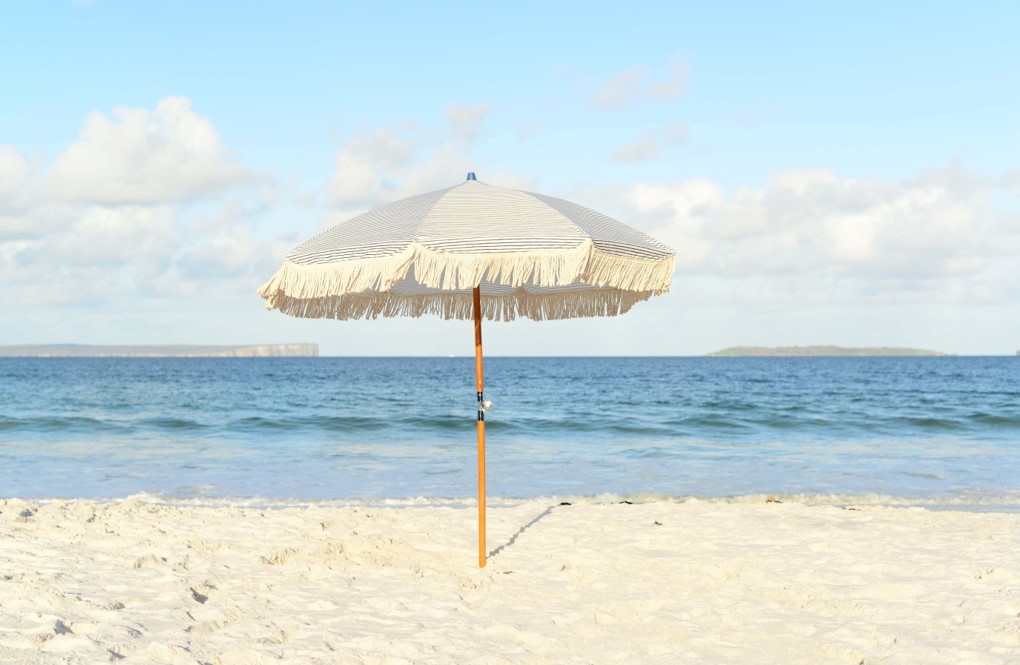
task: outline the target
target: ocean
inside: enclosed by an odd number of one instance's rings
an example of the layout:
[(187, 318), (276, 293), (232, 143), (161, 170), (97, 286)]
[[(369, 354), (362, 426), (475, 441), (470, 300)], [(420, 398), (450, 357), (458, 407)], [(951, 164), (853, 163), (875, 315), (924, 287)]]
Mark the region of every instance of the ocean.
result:
[[(494, 357), (486, 359), (486, 397), (495, 403), (487, 416), (488, 494), (495, 498), (598, 496), (736, 497), (750, 495), (876, 496), (924, 503), (1020, 505), (1020, 357), (812, 358), (596, 358)], [(285, 500), (468, 500), (476, 494), (474, 358), (0, 358), (0, 498), (115, 498), (145, 493), (171, 500), (222, 499)]]

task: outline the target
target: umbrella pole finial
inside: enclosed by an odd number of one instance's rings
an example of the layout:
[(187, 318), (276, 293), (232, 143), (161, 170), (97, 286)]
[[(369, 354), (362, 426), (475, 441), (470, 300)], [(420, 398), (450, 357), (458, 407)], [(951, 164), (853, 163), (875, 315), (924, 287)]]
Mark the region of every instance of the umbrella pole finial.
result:
[(468, 172), (466, 179), (466, 180), (471, 181), (475, 181), (477, 180), (476, 175), (474, 172)]
[(480, 287), (475, 287), (473, 291), (473, 307), (474, 319), (476, 370), (476, 384), (478, 404), (477, 422), (478, 442), (478, 482), (479, 502), (478, 506), (479, 532), (479, 567), (485, 568), (486, 562), (486, 518), (485, 459), (485, 445), (484, 400), (483, 359), (481, 325)]

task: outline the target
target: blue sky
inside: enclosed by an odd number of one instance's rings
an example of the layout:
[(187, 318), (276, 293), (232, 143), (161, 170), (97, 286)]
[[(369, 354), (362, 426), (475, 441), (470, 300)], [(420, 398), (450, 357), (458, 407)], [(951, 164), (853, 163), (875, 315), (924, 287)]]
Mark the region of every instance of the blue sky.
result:
[(679, 251), (673, 292), (617, 319), (488, 325), (486, 344), (492, 354), (698, 354), (735, 344), (820, 344), (917, 346), (958, 353), (1014, 353), (1020, 341), (1020, 47), (1013, 34), (1020, 12), (1012, 3), (854, 3), (513, 3), (127, 3), (98, 1), (90, 3), (21, 3), (6, 6), (0, 58), (0, 273), (7, 292), (0, 343), (239, 343), (313, 340), (329, 355), (470, 353), (470, 331), (458, 322), (397, 320), (348, 323), (297, 320), (264, 311), (255, 292), (289, 247), (324, 228), (388, 200), (457, 183), (472, 169), (486, 182), (538, 190), (593, 207), (660, 237)]

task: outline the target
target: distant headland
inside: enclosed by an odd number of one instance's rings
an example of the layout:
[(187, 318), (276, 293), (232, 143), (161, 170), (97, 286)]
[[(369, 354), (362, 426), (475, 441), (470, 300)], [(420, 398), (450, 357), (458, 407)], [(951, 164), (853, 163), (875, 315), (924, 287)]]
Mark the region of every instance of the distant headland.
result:
[(930, 350), (889, 347), (869, 347), (853, 348), (834, 346), (790, 346), (788, 347), (732, 347), (707, 354), (712, 357), (752, 356), (757, 357), (804, 357), (837, 356), (946, 356), (951, 354)]
[(34, 345), (16, 345), (0, 346), (0, 356), (37, 357), (314, 357), (319, 355), (318, 344), (269, 344), (234, 346), (200, 345), (91, 345), (69, 344)]

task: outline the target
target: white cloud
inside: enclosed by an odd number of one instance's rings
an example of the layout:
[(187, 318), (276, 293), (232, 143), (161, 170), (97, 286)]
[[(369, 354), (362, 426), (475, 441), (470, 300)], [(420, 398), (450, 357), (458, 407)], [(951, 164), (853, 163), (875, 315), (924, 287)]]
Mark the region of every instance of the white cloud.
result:
[(1000, 185), (1005, 189), (1013, 193), (1015, 196), (1020, 197), (1020, 169), (1003, 173), (1000, 179)]
[[(321, 193), (295, 179), (281, 198), (267, 180), (233, 158), (210, 121), (195, 114), (187, 103), (172, 99), (155, 107), (92, 115), (78, 139), (50, 163), (27, 157), (12, 146), (0, 146), (0, 277), (14, 324), (3, 329), (9, 341), (140, 341), (146, 333), (170, 341), (220, 335), (224, 344), (253, 333), (287, 336), (304, 324), (263, 314), (254, 289), (277, 268), (283, 254), (313, 233), (318, 209), (329, 208), (320, 223), (327, 227), (369, 208), (403, 197), (457, 184), (471, 170), (484, 182), (563, 196), (633, 224), (672, 245), (678, 251), (678, 270), (672, 294), (642, 306), (641, 327), (650, 323), (664, 331), (655, 352), (697, 351), (740, 343), (890, 342), (920, 346), (986, 348), (983, 341), (955, 342), (971, 333), (952, 320), (970, 317), (1009, 329), (1020, 293), (1020, 172), (982, 178), (955, 164), (900, 180), (846, 178), (825, 169), (779, 172), (763, 185), (729, 191), (708, 179), (594, 186), (575, 192), (544, 190), (536, 179), (480, 161), (471, 142), (447, 132), (438, 135), (412, 125), (366, 131), (352, 137), (337, 150), (335, 172)], [(639, 136), (654, 143), (646, 155), (684, 141), (686, 127), (669, 124)], [(288, 206), (286, 236), (258, 226), (280, 206)], [(371, 334), (350, 328), (362, 351), (385, 352)], [(944, 343), (921, 342), (934, 322), (942, 322)], [(104, 160), (97, 168), (110, 182), (86, 172), (86, 160)], [(673, 331), (684, 329), (701, 341), (680, 343)], [(650, 85), (663, 78), (647, 79), (637, 95), (651, 98)], [(773, 338), (746, 335), (773, 326)], [(78, 173), (89, 187), (68, 179)], [(298, 208), (297, 198), (313, 210)]]
[(624, 206), (657, 221), (662, 239), (677, 248), (679, 275), (698, 275), (736, 279), (745, 287), (754, 284), (772, 299), (792, 298), (794, 293), (817, 290), (837, 299), (846, 294), (894, 298), (898, 294), (924, 292), (935, 298), (996, 298), (1010, 285), (1002, 282), (1003, 275), (1015, 273), (1015, 257), (1020, 250), (1020, 217), (991, 205), (994, 185), (953, 166), (898, 182), (842, 178), (826, 170), (777, 173), (764, 187), (740, 189), (727, 196), (717, 184), (700, 179), (669, 184), (637, 184), (623, 194)]
[(98, 266), (135, 264), (151, 275), (168, 262), (174, 251), (183, 241), (183, 227), (176, 211), (172, 205), (161, 204), (153, 206), (88, 206), (80, 211), (69, 229), (39, 241), (39, 249), (59, 255), (65, 265)]
[(643, 100), (652, 99), (662, 101), (672, 100), (680, 96), (686, 88), (689, 72), (685, 64), (677, 57), (672, 61), (664, 74), (656, 76), (643, 66), (633, 66), (618, 72), (600, 85), (597, 93), (591, 104), (593, 108), (604, 110), (622, 108)]
[[(273, 182), (234, 162), (210, 121), (194, 113), (187, 98), (166, 98), (153, 109), (117, 109), (112, 118), (95, 111), (86, 120), (80, 138), (48, 164), (35, 165), (12, 146), (0, 146), (0, 280), (5, 284), (7, 301), (33, 307), (50, 304), (97, 303), (163, 294), (180, 295), (188, 278), (179, 267), (208, 248), (223, 250), (226, 267), (220, 275), (240, 275), (239, 265), (253, 265), (271, 241), (252, 239), (253, 218), (277, 198)], [(246, 290), (259, 279), (248, 272)], [(210, 280), (203, 288), (215, 290), (220, 285)], [(209, 210), (218, 210), (210, 217), (204, 217)]]
[(1010, 194), (1008, 178), (981, 177), (954, 165), (898, 180), (848, 178), (826, 170), (780, 172), (763, 185), (729, 191), (708, 179), (637, 183), (627, 187), (591, 184), (566, 196), (648, 232), (677, 249), (677, 269), (670, 295), (644, 304), (635, 318), (624, 321), (658, 325), (663, 332), (646, 353), (703, 353), (734, 345), (840, 344), (846, 346), (907, 346), (961, 353), (1014, 353), (1020, 302), (1020, 194)]
[(454, 135), (468, 142), (473, 142), (477, 137), (477, 133), (484, 119), (490, 111), (490, 106), (486, 104), (477, 104), (465, 106), (451, 104), (444, 110), (444, 115)]
[(689, 76), (689, 71), (685, 63), (677, 57), (672, 62), (666, 76), (654, 82), (648, 84), (646, 91), (649, 97), (661, 100), (669, 100), (677, 98), (682, 94), (686, 87)]
[(687, 142), (687, 125), (678, 123), (673, 123), (662, 127), (648, 130), (641, 134), (635, 141), (616, 150), (612, 156), (614, 161), (621, 163), (628, 163), (649, 161), (660, 156), (663, 148), (682, 144)]
[(211, 122), (192, 111), (190, 101), (180, 97), (168, 97), (159, 102), (154, 111), (135, 108), (116, 108), (112, 118), (99, 111), (90, 114), (78, 140), (57, 157), (50, 170), (50, 194), (62, 200), (110, 204), (141, 204), (202, 199), (215, 197), (232, 188), (255, 181), (258, 175), (234, 162)]
[(35, 188), (33, 168), (27, 157), (11, 146), (0, 146), (0, 216), (5, 211), (12, 211), (21, 209), (29, 203), (35, 196)]
[(592, 104), (596, 109), (612, 109), (627, 106), (640, 96), (646, 85), (647, 68), (634, 66), (615, 74), (603, 84)]
[(115, 207), (87, 206), (77, 212), (67, 228), (34, 238), (0, 243), (0, 275), (7, 286), (8, 298), (14, 302), (34, 306), (64, 303), (94, 303), (133, 294), (139, 284), (164, 272), (181, 240), (178, 216), (171, 205), (146, 207), (124, 206)]
[(327, 187), (329, 202), (333, 208), (354, 209), (376, 205), (393, 195), (396, 187), (387, 175), (404, 171), (413, 161), (418, 141), (407, 131), (399, 132), (382, 129), (354, 136), (345, 143), (337, 153), (335, 159), (335, 172)]
[[(178, 262), (177, 268), (181, 271), (182, 275), (199, 282), (213, 281), (252, 274), (255, 265), (266, 248), (263, 244), (254, 239), (250, 228), (242, 225), (233, 225), (206, 239), (200, 244), (185, 252)], [(273, 265), (271, 270), (265, 271), (264, 276), (268, 277), (279, 266)], [(281, 254), (275, 257), (274, 264), (278, 264)]]
[(501, 170), (487, 170), (470, 153), (471, 144), (461, 141), (431, 142), (411, 128), (402, 130), (377, 129), (354, 136), (341, 147), (335, 158), (335, 171), (327, 187), (330, 213), (323, 221), (323, 226), (331, 226), (366, 210), (399, 199), (455, 185), (472, 171), (484, 182), (515, 188), (536, 188), (536, 179)]
[(644, 133), (633, 142), (617, 149), (612, 156), (613, 160), (620, 163), (629, 163), (649, 161), (656, 158), (660, 155), (660, 149), (659, 144), (652, 131)]

